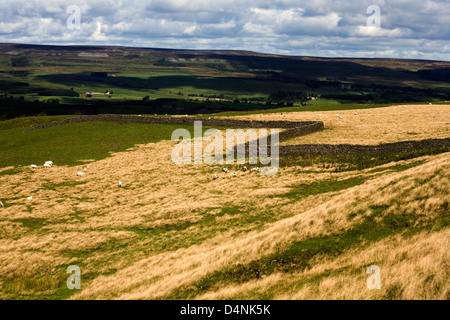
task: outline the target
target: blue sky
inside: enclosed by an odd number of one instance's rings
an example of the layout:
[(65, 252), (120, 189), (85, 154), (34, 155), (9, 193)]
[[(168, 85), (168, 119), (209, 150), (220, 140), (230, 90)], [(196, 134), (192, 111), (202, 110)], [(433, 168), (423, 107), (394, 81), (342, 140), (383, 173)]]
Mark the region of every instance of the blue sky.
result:
[[(165, 48), (247, 50), (268, 53), (330, 57), (380, 57), (429, 59), (450, 61), (450, 0), (423, 0), (419, 1), (401, 0), (355, 0), (337, 1), (319, 0), (315, 1), (291, 0), (148, 0), (0, 0), (0, 42), (44, 44), (91, 44)], [(367, 8), (371, 5), (378, 5), (381, 11), (381, 28), (367, 26), (368, 17)], [(67, 28), (67, 21), (71, 15), (66, 9), (73, 4), (80, 8), (80, 29)]]

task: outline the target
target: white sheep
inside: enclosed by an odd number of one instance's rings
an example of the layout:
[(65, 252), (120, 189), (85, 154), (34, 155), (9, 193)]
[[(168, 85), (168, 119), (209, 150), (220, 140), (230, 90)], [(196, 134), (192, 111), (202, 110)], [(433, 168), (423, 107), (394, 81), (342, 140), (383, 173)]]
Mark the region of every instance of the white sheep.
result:
[(47, 163), (45, 163), (44, 166), (44, 168), (51, 168), (51, 165)]
[(317, 116), (322, 117), (322, 114), (318, 114)]
[(83, 172), (87, 172), (87, 168), (83, 168)]
[(51, 161), (47, 161), (44, 163), (51, 164), (49, 165), (53, 166), (53, 162)]
[(224, 173), (228, 173), (228, 169), (227, 168), (223, 168), (222, 170)]
[(32, 196), (28, 196), (30, 197), (27, 197), (27, 200), (32, 200)]
[(244, 171), (242, 172), (246, 172), (248, 170), (246, 166), (244, 166), (242, 170)]
[(118, 187), (121, 188), (122, 186), (122, 182), (120, 181), (118, 181)]
[(0, 207), (4, 207), (4, 205), (0, 200)]
[(251, 172), (256, 172), (260, 169), (257, 167), (253, 168), (252, 167)]
[(33, 164), (29, 167), (31, 167), (31, 169), (37, 169), (37, 165)]
[(214, 173), (213, 180), (217, 180), (218, 179), (218, 175), (216, 173), (215, 175)]
[(84, 176), (84, 172), (79, 171), (78, 173), (77, 171), (77, 176)]
[(358, 115), (358, 112), (354, 112), (355, 115)]
[(343, 119), (343, 117), (341, 116), (339, 116), (339, 119)]

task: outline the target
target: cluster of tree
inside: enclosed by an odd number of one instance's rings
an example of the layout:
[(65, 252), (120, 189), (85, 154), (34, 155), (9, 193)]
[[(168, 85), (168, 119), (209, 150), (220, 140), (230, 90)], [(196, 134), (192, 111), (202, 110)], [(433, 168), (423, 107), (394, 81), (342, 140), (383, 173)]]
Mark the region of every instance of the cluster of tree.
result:
[(91, 72), (91, 76), (94, 77), (99, 77), (104, 78), (108, 77), (108, 72)]
[(226, 99), (231, 100), (232, 98), (223, 94), (215, 94), (211, 95), (201, 94), (188, 94), (189, 97), (200, 97), (204, 98), (219, 99)]
[(53, 99), (49, 99), (45, 100), (45, 103), (55, 104), (59, 104), (59, 99), (55, 98)]
[(327, 99), (343, 100), (348, 101), (357, 102), (361, 102), (374, 101), (375, 99), (373, 95), (369, 94), (365, 95), (353, 94), (330, 94), (326, 95), (322, 95), (321, 97)]
[(269, 97), (266, 104), (270, 104), (275, 103), (279, 105), (293, 106), (295, 102), (296, 103), (301, 103), (302, 105), (307, 101), (311, 99), (309, 94), (304, 92), (282, 91), (277, 91), (272, 93)]

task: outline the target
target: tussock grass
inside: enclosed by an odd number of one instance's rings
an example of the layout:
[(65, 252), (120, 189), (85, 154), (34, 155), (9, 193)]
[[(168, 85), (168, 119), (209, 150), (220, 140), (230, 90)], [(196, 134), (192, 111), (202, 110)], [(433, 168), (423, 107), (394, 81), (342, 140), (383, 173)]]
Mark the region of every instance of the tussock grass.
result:
[[(277, 175), (267, 176), (242, 171), (239, 165), (227, 166), (238, 173), (236, 178), (221, 171), (222, 166), (190, 165), (174, 165), (170, 158), (174, 142), (159, 141), (138, 145), (127, 151), (113, 153), (102, 159), (73, 166), (56, 166), (48, 170), (19, 168), (16, 173), (0, 175), (0, 197), (6, 208), (0, 208), (0, 299), (152, 299), (173, 298), (220, 299), (448, 299), (448, 265), (450, 165), (449, 152), (421, 152), (404, 155), (365, 159), (360, 163), (353, 156), (294, 159), (282, 167)], [(79, 265), (82, 271), (82, 290), (70, 292), (65, 286), (67, 265)], [(366, 289), (366, 268), (373, 263), (382, 269), (382, 289), (375, 292)], [(84, 177), (77, 177), (76, 172), (84, 167), (88, 168)], [(117, 180), (123, 181), (124, 188), (117, 188)], [(219, 174), (219, 179), (213, 181), (212, 174)]]
[[(410, 140), (423, 140), (433, 138), (445, 138), (450, 137), (450, 105), (406, 105), (402, 105), (379, 108), (347, 110), (334, 111), (319, 111), (295, 112), (276, 112), (264, 114), (240, 116), (234, 117), (238, 119), (261, 120), (313, 121), (323, 121), (326, 129), (306, 136), (297, 137), (282, 142), (281, 145), (309, 144), (364, 144), (373, 145)], [(342, 115), (343, 119), (339, 119), (336, 114)], [(416, 132), (412, 137), (409, 132)], [(358, 115), (353, 114), (356, 110)]]

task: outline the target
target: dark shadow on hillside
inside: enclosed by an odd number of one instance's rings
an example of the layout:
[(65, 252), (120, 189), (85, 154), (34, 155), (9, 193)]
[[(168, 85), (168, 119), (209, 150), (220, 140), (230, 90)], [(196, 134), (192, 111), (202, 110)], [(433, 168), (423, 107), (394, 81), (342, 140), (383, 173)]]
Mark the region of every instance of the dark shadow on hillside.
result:
[(82, 85), (89, 88), (89, 84), (97, 86), (103, 86), (106, 88), (122, 88), (139, 90), (143, 89), (154, 90), (170, 88), (191, 87), (195, 89), (214, 90), (223, 92), (244, 93), (267, 93), (273, 90), (273, 85), (278, 83), (280, 88), (286, 86), (280, 83), (281, 79), (264, 78), (244, 78), (222, 77), (218, 78), (193, 76), (187, 75), (159, 76), (146, 78), (128, 77), (119, 76), (115, 77), (110, 76), (106, 77), (95, 77), (85, 74), (54, 74), (52, 75), (43, 75), (35, 77), (48, 82), (62, 84), (71, 87), (79, 87)]

